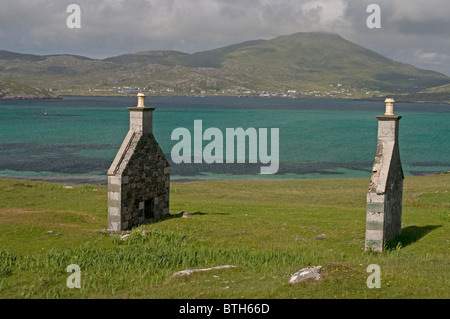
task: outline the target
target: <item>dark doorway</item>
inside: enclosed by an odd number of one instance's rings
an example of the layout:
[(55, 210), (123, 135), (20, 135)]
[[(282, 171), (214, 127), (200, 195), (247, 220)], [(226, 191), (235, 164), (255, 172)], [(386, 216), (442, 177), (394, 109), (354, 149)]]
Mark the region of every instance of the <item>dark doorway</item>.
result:
[(154, 219), (154, 199), (152, 198), (153, 199), (146, 200), (144, 206), (144, 216), (145, 220), (150, 220)]

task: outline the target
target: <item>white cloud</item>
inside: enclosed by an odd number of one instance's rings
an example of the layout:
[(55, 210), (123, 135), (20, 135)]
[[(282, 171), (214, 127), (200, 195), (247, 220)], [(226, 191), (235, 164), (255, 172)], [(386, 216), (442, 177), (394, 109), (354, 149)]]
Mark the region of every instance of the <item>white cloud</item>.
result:
[(413, 55), (412, 60), (415, 65), (417, 65), (421, 66), (425, 68), (434, 68), (438, 67), (442, 65), (450, 65), (450, 55), (446, 53), (424, 51), (420, 49), (420, 50), (415, 51)]
[[(346, 5), (344, 1), (338, 0), (324, 1), (326, 0), (313, 0), (309, 1), (305, 1), (301, 6), (302, 11), (307, 15), (311, 14), (316, 16), (319, 19), (315, 22), (320, 26), (327, 28), (333, 25), (338, 22), (342, 22), (345, 13)], [(318, 13), (318, 15), (315, 14)]]

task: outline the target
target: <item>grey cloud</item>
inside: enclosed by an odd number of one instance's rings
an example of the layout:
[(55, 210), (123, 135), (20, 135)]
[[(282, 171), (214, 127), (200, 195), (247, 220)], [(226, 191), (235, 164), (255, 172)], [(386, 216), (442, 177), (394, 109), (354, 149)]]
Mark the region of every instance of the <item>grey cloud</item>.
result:
[[(450, 30), (450, 21), (448, 17), (450, 13), (450, 7), (447, 0), (432, 0), (428, 1), (406, 0), (391, 1), (387, 0), (357, 0), (346, 0), (346, 11), (345, 15), (350, 27), (341, 31), (342, 35), (351, 41), (378, 52), (395, 60), (412, 64), (418, 67), (435, 70), (450, 75), (449, 53), (450, 49), (450, 38), (447, 34)], [(367, 6), (372, 3), (377, 3), (381, 9), (381, 29), (368, 29), (366, 25), (366, 18), (370, 15), (366, 11)], [(435, 53), (436, 60), (419, 58), (417, 52)]]

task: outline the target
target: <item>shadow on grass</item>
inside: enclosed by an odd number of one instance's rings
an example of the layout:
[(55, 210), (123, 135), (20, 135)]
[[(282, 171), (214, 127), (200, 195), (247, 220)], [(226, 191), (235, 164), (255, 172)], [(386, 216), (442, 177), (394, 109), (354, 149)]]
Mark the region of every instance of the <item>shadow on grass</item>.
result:
[(402, 229), (401, 234), (399, 235), (393, 240), (385, 247), (389, 250), (395, 250), (400, 244), (400, 247), (405, 247), (412, 244), (416, 242), (422, 238), (429, 233), (443, 226), (441, 225), (430, 225), (426, 226), (421, 226), (423, 227), (415, 226), (410, 226)]
[(219, 213), (207, 213), (198, 211), (193, 213), (187, 213), (183, 211), (177, 214), (172, 215), (172, 218), (179, 218), (185, 216), (184, 214), (187, 214), (187, 216), (194, 216), (213, 215), (230, 215), (230, 213), (223, 213), (225, 212)]
[(192, 213), (192, 215), (230, 215), (230, 213), (223, 213), (225, 212), (217, 213), (210, 213), (198, 212), (194, 212), (196, 213)]

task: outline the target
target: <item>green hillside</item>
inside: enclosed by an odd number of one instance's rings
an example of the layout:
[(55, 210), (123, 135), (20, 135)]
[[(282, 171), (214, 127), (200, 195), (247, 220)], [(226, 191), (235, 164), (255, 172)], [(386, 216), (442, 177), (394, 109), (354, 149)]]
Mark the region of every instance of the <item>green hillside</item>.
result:
[(56, 98), (57, 96), (48, 91), (39, 88), (35, 88), (15, 81), (10, 81), (0, 80), (0, 99), (37, 99)]
[[(71, 55), (58, 55), (40, 56), (0, 51), (0, 70), (2, 78), (22, 82), (31, 86), (49, 89), (56, 89), (63, 94), (117, 94), (124, 89), (140, 88), (149, 93), (160, 94), (170, 92), (177, 94), (245, 94), (258, 95), (263, 91), (279, 94), (290, 92), (293, 96), (314, 97), (378, 98), (387, 94), (396, 94), (400, 96), (424, 91), (432, 88), (450, 84), (450, 78), (437, 72), (423, 70), (407, 64), (394, 61), (374, 52), (352, 43), (335, 34), (319, 33), (297, 33), (292, 35), (283, 36), (270, 40), (255, 40), (207, 51), (190, 54), (177, 51), (149, 51), (123, 55), (100, 60)], [(446, 100), (446, 96), (430, 90), (427, 96), (437, 96), (441, 100)]]
[(436, 72), (421, 70), (407, 64), (396, 62), (364, 48), (345, 40), (338, 35), (319, 33), (298, 33), (290, 36), (284, 36), (249, 47), (238, 50), (228, 55), (225, 63), (226, 67), (244, 68), (248, 74), (256, 78), (264, 78), (279, 86), (326, 87), (339, 83), (357, 88), (364, 88), (377, 89), (383, 91), (409, 91), (414, 92), (420, 89), (437, 86), (443, 83), (448, 83), (449, 78)]
[(435, 87), (428, 89), (421, 93), (435, 93), (450, 94), (450, 84), (446, 84), (448, 85), (444, 85)]

